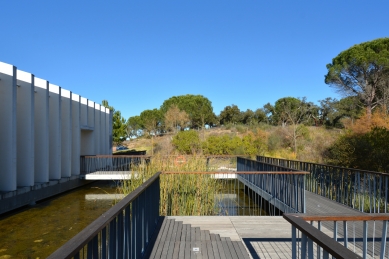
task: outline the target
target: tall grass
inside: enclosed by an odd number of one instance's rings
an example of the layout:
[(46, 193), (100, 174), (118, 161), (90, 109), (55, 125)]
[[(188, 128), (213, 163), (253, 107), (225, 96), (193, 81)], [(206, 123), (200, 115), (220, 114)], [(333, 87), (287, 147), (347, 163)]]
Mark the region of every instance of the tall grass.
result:
[(215, 215), (219, 213), (219, 209), (215, 196), (223, 187), (221, 182), (213, 178), (211, 174), (199, 174), (194, 172), (203, 172), (207, 171), (207, 161), (206, 157), (200, 156), (153, 156), (149, 163), (144, 160), (140, 163), (130, 165), (131, 180), (122, 180), (119, 188), (119, 192), (126, 195), (133, 191), (145, 181), (157, 172), (182, 172), (179, 174), (162, 174), (160, 177), (160, 183), (161, 191), (160, 196), (161, 200), (160, 207), (160, 215)]

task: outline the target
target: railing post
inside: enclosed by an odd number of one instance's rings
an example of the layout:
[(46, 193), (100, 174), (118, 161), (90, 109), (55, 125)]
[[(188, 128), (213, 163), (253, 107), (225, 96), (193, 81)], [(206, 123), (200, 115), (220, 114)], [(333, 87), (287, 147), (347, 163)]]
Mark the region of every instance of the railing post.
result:
[(301, 241), (301, 259), (306, 259), (307, 251), (307, 244), (308, 238), (306, 234), (302, 233), (300, 234), (302, 234)]
[(292, 225), (292, 258), (297, 258), (297, 247), (296, 232), (296, 227)]
[(347, 225), (347, 221), (343, 221), (344, 237), (344, 245), (347, 249), (348, 247), (348, 232)]
[(365, 219), (363, 222), (363, 258), (366, 259), (367, 257), (367, 237), (368, 223)]
[(385, 257), (386, 242), (387, 234), (387, 229), (388, 229), (387, 225), (388, 221), (386, 220), (384, 220), (383, 223), (382, 231), (381, 248), (380, 259), (384, 259)]
[[(317, 259), (320, 259), (321, 257), (321, 248), (318, 244), (317, 246)], [(318, 221), (318, 230), (321, 231), (321, 221)]]
[(306, 213), (306, 202), (305, 187), (305, 183), (306, 175), (303, 175), (303, 187), (301, 193), (302, 193), (303, 207), (303, 213)]

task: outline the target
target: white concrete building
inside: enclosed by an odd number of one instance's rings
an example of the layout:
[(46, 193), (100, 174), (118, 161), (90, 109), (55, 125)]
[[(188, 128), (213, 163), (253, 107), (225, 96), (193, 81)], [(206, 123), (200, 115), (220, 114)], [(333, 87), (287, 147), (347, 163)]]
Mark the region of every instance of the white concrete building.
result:
[(76, 179), (80, 172), (80, 155), (112, 155), (112, 119), (109, 109), (40, 78), (36, 78), (33, 74), (18, 70), (15, 66), (0, 62), (0, 193), (12, 192), (24, 187), (31, 187), (54, 180), (69, 179)]

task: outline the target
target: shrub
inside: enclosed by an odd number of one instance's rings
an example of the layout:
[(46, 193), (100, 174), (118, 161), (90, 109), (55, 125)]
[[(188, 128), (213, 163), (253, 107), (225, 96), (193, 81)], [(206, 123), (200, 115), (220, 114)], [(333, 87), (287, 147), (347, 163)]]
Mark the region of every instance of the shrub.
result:
[(172, 143), (180, 153), (187, 154), (195, 154), (201, 152), (201, 144), (198, 132), (194, 130), (190, 130), (186, 131), (182, 131), (176, 134), (173, 138)]
[(376, 127), (364, 134), (349, 133), (339, 138), (325, 153), (326, 161), (328, 163), (340, 166), (363, 169), (365, 170), (389, 172), (389, 150), (387, 146), (389, 142), (389, 130), (382, 127)]

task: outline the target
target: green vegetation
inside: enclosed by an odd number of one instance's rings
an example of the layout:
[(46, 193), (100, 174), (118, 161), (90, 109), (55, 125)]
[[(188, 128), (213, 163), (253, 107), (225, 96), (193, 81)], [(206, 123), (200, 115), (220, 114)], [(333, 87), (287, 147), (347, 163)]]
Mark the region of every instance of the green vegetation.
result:
[[(216, 203), (215, 195), (223, 188), (223, 182), (217, 180), (213, 178), (208, 174), (194, 174), (189, 173), (185, 174), (164, 174), (160, 176), (161, 198), (160, 215), (215, 215), (219, 213), (219, 209)], [(121, 181), (120, 193), (128, 194), (134, 190), (146, 180), (157, 172), (205, 172), (207, 168), (206, 158), (201, 156), (185, 156), (185, 163), (177, 163), (176, 156), (157, 156), (152, 158), (149, 164), (144, 163), (132, 165), (132, 179)]]
[(386, 104), (388, 100), (388, 86), (389, 64), (389, 38), (382, 38), (355, 45), (348, 49), (342, 52), (327, 65), (328, 72), (325, 78), (325, 83), (337, 89), (344, 94), (352, 96), (357, 96), (366, 108), (366, 112), (369, 116), (376, 105), (382, 104)]
[[(291, 159), (296, 159), (321, 163), (327, 163), (371, 170), (388, 170), (388, 154), (383, 143), (387, 143), (387, 135), (385, 130), (389, 129), (387, 119), (389, 111), (389, 37), (357, 44), (342, 52), (327, 65), (328, 72), (325, 76), (325, 82), (347, 97), (338, 100), (333, 98), (325, 98), (314, 104), (305, 98), (285, 97), (279, 99), (273, 104), (268, 103), (259, 108), (255, 107), (242, 111), (234, 104), (226, 106), (217, 117), (214, 113), (211, 101), (202, 95), (188, 95), (174, 96), (164, 101), (159, 109), (143, 111), (140, 115), (129, 118), (126, 123), (124, 133), (122, 128), (124, 124), (119, 112), (114, 112), (114, 142), (117, 143), (125, 137), (135, 138), (126, 144), (131, 148), (147, 149), (148, 154), (201, 154), (206, 155), (237, 154), (254, 155), (259, 154)], [(145, 139), (151, 139), (151, 143), (144, 143)]]

